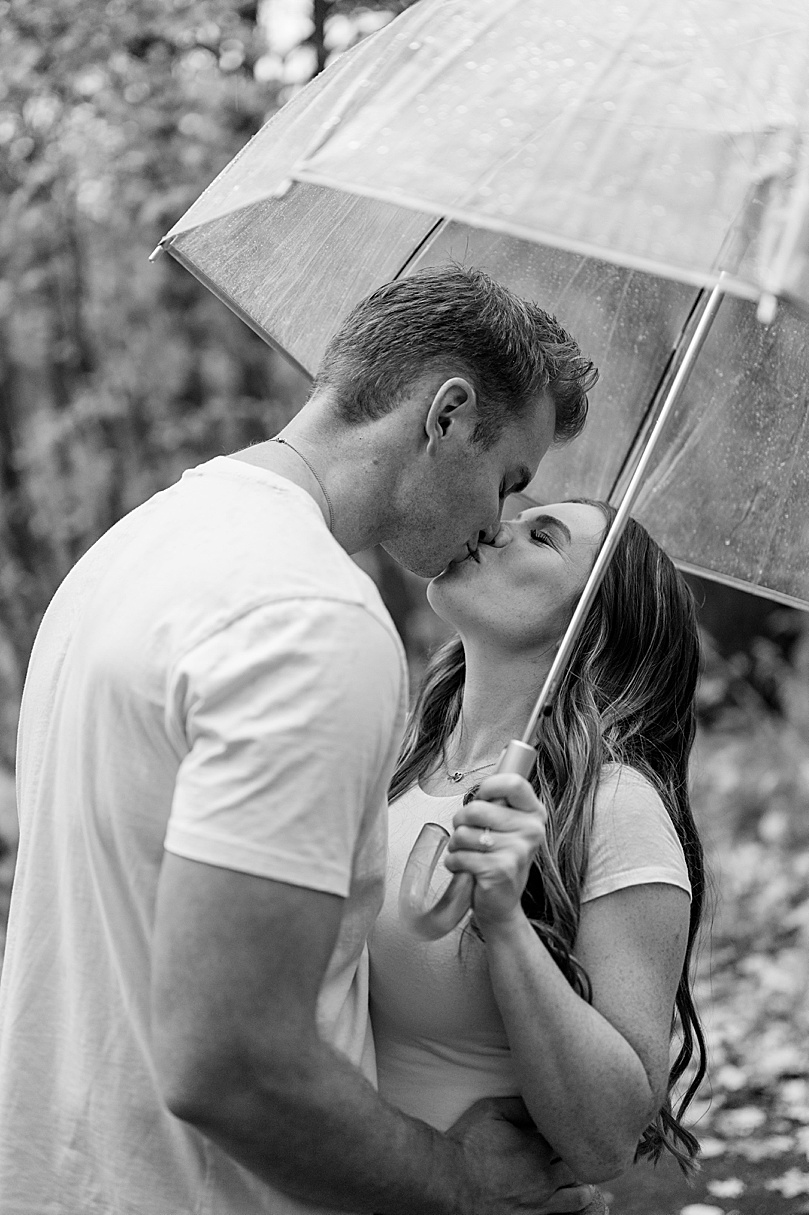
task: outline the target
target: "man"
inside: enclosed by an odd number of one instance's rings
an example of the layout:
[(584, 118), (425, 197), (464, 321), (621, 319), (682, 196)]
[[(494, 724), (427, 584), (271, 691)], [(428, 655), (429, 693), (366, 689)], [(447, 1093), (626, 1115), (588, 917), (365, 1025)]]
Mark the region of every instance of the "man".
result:
[(387, 285), (358, 306), (329, 345), (310, 400), (281, 436), (194, 469), (114, 526), (71, 571), (46, 613), (32, 655), (21, 711), (18, 764), (21, 841), (0, 999), (0, 1213), (34, 1212), (252, 1215), (312, 1209), (400, 1213), (579, 1209), (590, 1195), (579, 1186), (551, 1194), (570, 1179), (492, 1105), (474, 1110), (446, 1137), (386, 1106), (376, 1094), (367, 1006), (366, 938), (381, 901), (385, 850), (385, 796), (407, 704), (402, 648), (372, 584), (345, 555), (379, 542), (416, 573), (432, 576), (494, 534), (506, 494), (525, 485), (553, 439), (570, 437), (583, 425), (594, 370), (555, 321), (478, 273), (452, 267)]

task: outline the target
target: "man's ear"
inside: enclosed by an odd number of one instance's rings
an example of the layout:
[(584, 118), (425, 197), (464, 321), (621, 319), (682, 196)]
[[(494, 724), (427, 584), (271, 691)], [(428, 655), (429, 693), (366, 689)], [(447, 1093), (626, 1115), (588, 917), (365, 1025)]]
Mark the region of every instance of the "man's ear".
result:
[(466, 422), (468, 430), (477, 414), (477, 403), (476, 392), (470, 381), (462, 377), (452, 377), (441, 384), (436, 392), (425, 417), (424, 427), (428, 444), (428, 451), (434, 452), (442, 440), (446, 438), (451, 429), (461, 423)]

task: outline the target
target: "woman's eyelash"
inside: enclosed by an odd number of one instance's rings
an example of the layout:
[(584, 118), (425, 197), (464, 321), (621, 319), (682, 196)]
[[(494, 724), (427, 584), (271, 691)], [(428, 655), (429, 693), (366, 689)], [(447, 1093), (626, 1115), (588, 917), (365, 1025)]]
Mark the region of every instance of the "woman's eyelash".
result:
[(530, 534), (532, 539), (554, 546), (554, 542), (552, 537), (549, 532), (543, 529), (531, 529)]

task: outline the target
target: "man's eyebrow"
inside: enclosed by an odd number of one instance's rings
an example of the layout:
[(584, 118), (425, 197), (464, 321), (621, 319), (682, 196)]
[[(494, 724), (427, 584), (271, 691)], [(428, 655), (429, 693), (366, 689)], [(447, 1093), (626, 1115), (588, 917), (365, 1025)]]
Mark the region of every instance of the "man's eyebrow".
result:
[(539, 526), (556, 528), (563, 536), (568, 544), (572, 543), (572, 537), (570, 531), (564, 522), (556, 517), (546, 514), (540, 514), (530, 520), (531, 526)]

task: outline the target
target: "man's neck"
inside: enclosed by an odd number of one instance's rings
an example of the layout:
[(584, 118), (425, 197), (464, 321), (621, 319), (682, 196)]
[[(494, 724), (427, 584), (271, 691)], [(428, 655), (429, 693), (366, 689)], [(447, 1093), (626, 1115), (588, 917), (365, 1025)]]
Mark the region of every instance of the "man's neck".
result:
[(283, 476), (310, 493), (320, 507), (335, 538), (349, 554), (371, 547), (385, 538), (388, 504), (390, 500), (391, 452), (385, 452), (373, 425), (350, 427), (338, 424), (314, 401), (309, 401), (281, 433), (284, 443), (269, 439), (235, 453), (233, 457)]

